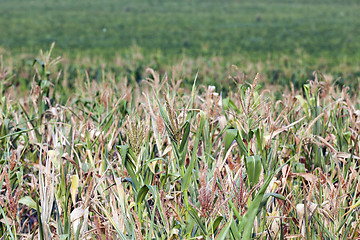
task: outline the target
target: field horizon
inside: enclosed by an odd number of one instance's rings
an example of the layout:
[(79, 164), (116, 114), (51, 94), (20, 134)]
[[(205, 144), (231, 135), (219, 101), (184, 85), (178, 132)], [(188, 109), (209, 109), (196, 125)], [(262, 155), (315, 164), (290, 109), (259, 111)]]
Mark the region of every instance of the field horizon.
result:
[(337, 63), (342, 62), (344, 57), (350, 60), (359, 60), (360, 54), (358, 53), (360, 36), (356, 33), (359, 26), (357, 15), (360, 7), (358, 2), (349, 0), (339, 2), (334, 0), (296, 1), (273, 0), (270, 4), (266, 0), (254, 1), (216, 0), (204, 1), (139, 1), (116, 0), (91, 1), (45, 1), (37, 0), (27, 1), (16, 0), (12, 1), (2, 1), (0, 12), (0, 30), (2, 34), (0, 45), (14, 54), (26, 52), (36, 54), (39, 49), (48, 49), (52, 42), (57, 42), (56, 54), (65, 54), (72, 58), (80, 54), (84, 56), (99, 56), (103, 58), (113, 58), (115, 53), (121, 55), (126, 54), (133, 45), (139, 46), (145, 55), (159, 52), (168, 59), (184, 54), (193, 58), (219, 56), (229, 57), (236, 56), (244, 56), (252, 61), (259, 60), (264, 61), (270, 55), (276, 58), (282, 55), (291, 56), (301, 51), (315, 59), (326, 58)]

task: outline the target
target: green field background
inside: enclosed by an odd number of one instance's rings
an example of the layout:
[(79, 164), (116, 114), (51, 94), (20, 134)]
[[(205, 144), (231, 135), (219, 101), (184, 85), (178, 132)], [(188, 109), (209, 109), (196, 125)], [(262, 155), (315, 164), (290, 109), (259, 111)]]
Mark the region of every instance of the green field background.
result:
[[(10, 56), (22, 56), (22, 59), (32, 59), (42, 49), (48, 49), (52, 42), (56, 42), (54, 55), (60, 55), (72, 60), (72, 64), (79, 63), (73, 59), (89, 58), (101, 58), (111, 69), (118, 69), (118, 65), (112, 61), (118, 57), (131, 59), (127, 71), (131, 71), (137, 81), (144, 77), (144, 69), (151, 67), (158, 71), (169, 71), (172, 66), (187, 59), (203, 59), (189, 70), (194, 74), (206, 65), (210, 68), (219, 65), (219, 71), (224, 73), (221, 78), (225, 77), (232, 64), (238, 65), (242, 71), (253, 74), (257, 72), (264, 74), (268, 83), (282, 84), (291, 82), (298, 83), (306, 81), (314, 70), (319, 70), (336, 78), (340, 78), (352, 82), (356, 81), (360, 75), (359, 65), (360, 59), (360, 8), (359, 1), (342, 1), (328, 0), (302, 1), (298, 0), (248, 1), (222, 0), (190, 1), (160, 0), (150, 1), (100, 0), (54, 1), (33, 0), (29, 1), (13, 0), (2, 0), (0, 10), (0, 42), (1, 52)], [(217, 76), (212, 76), (205, 82), (210, 83), (216, 81)], [(141, 60), (132, 57), (137, 53), (141, 54)], [(260, 62), (264, 67), (253, 67)]]

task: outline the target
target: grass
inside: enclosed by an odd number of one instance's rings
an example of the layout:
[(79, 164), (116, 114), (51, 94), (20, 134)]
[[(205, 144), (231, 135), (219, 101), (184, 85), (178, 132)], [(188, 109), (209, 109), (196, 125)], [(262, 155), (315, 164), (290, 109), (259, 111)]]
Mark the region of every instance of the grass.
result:
[(76, 55), (80, 52), (112, 56), (114, 52), (123, 53), (135, 43), (150, 53), (158, 51), (170, 58), (182, 53), (195, 57), (200, 55), (211, 56), (215, 54), (224, 56), (241, 55), (255, 59), (265, 59), (269, 53), (275, 55), (280, 52), (285, 55), (294, 54), (298, 47), (313, 57), (330, 57), (334, 60), (342, 61), (342, 57), (359, 57), (356, 52), (359, 47), (359, 36), (355, 33), (359, 26), (357, 19), (359, 7), (358, 2), (349, 0), (340, 3), (336, 1), (272, 1), (270, 5), (267, 1), (194, 1), (116, 1), (112, 0), (102, 1), (46, 1), (34, 0), (29, 2), (15, 1), (3, 1), (0, 15), (1, 31), (7, 38), (2, 38), (0, 44), (12, 51), (20, 51), (29, 50), (33, 53), (40, 49), (46, 49), (53, 41), (57, 42), (59, 53)]
[(12, 85), (11, 62), (2, 61), (0, 76), (0, 88), (3, 96), (0, 102), (0, 165), (0, 234), (5, 239), (250, 239), (285, 239), (290, 237), (300, 239), (355, 239), (359, 237), (359, 145), (358, 141), (359, 121), (359, 99), (357, 95), (350, 96), (345, 88), (340, 88), (320, 73), (315, 71), (311, 81), (305, 84), (302, 91), (292, 89), (284, 92), (278, 101), (271, 91), (261, 87), (261, 76), (256, 74), (251, 82), (235, 67), (231, 78), (235, 85), (226, 97), (218, 93), (216, 87), (199, 84), (194, 73), (192, 90), (182, 83), (176, 70), (167, 76), (148, 68), (148, 78), (138, 82), (117, 81), (113, 73), (101, 71), (98, 79), (90, 77), (88, 73), (79, 71), (72, 84), (67, 84), (64, 76), (58, 72), (62, 62), (57, 58), (51, 58), (50, 52), (43, 53), (35, 62), (30, 88), (20, 96), (19, 86)]
[[(150, 68), (162, 74), (169, 73), (175, 74), (187, 88), (192, 86), (195, 72), (197, 75), (197, 81), (199, 85), (214, 85), (222, 96), (227, 96), (228, 92), (237, 85), (229, 76), (235, 74), (233, 65), (237, 66), (246, 79), (253, 79), (257, 72), (261, 73), (260, 86), (275, 90), (275, 95), (279, 100), (284, 89), (290, 89), (293, 83), (295, 89), (301, 89), (306, 82), (313, 77), (314, 65), (310, 64), (310, 56), (298, 51), (296, 57), (283, 56), (277, 60), (269, 59), (265, 61), (251, 62), (244, 58), (239, 58), (232, 63), (231, 58), (219, 57), (202, 57), (194, 58), (185, 56), (173, 65), (166, 63), (166, 57), (159, 55), (145, 55), (141, 48), (133, 46), (127, 54), (117, 56), (112, 61), (99, 57), (78, 57), (74, 59), (63, 57), (57, 65), (53, 65), (50, 70), (60, 75), (50, 76), (55, 86), (56, 98), (61, 104), (65, 104), (66, 99), (76, 91), (76, 83), (81, 79), (88, 78), (100, 82), (104, 80), (104, 76), (112, 78), (118, 83), (125, 79), (128, 84), (133, 86), (142, 80), (152, 76), (148, 70)], [(7, 70), (12, 79), (3, 87), (14, 87), (20, 96), (26, 93), (31, 86), (31, 82), (34, 72), (34, 58), (39, 59), (40, 55), (25, 54), (21, 56), (7, 52), (3, 56), (3, 61), (7, 61)], [(360, 69), (358, 65), (350, 64), (345, 62), (330, 68), (326, 60), (319, 60), (318, 64), (322, 66), (316, 70), (322, 70), (328, 79), (335, 82), (337, 86), (349, 86), (351, 95), (355, 93), (359, 83)]]

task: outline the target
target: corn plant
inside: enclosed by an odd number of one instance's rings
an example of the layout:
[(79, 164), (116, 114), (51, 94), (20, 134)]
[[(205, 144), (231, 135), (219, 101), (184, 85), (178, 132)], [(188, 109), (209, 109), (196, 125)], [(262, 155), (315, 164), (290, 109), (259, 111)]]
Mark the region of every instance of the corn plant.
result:
[[(0, 232), (3, 239), (282, 239), (290, 238), (307, 239), (355, 239), (359, 237), (359, 138), (359, 101), (357, 96), (350, 96), (346, 88), (340, 89), (320, 73), (314, 73), (313, 78), (298, 91), (294, 87), (284, 92), (280, 100), (261, 86), (262, 76), (257, 74), (251, 82), (236, 68), (232, 78), (235, 88), (225, 94), (217, 92), (216, 87), (202, 85), (194, 73), (191, 88), (182, 81), (176, 68), (171, 74), (160, 74), (152, 69), (147, 69), (148, 76), (141, 81), (122, 79), (102, 70), (98, 78), (90, 71), (81, 71), (72, 79), (58, 71), (56, 64), (61, 64), (61, 58), (51, 58), (51, 50), (35, 60), (33, 84), (25, 95), (17, 96), (15, 86), (9, 85), (11, 78), (5, 61), (1, 60), (0, 77), (0, 88), (3, 96), (0, 100)], [(59, 82), (68, 80), (73, 82), (67, 85)]]

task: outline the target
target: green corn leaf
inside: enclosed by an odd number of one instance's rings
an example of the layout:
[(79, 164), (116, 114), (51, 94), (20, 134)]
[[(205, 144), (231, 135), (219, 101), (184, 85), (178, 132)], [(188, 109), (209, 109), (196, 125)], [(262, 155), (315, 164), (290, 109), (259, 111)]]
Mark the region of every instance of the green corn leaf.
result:
[(350, 213), (352, 214), (347, 214), (347, 217), (346, 214), (343, 216), (342, 217), (343, 219), (340, 223), (338, 229), (337, 227), (337, 232), (340, 232), (341, 230), (341, 229), (347, 221), (352, 215), (354, 212)]
[(238, 210), (235, 206), (231, 200), (228, 201), (230, 207), (232, 208), (234, 214), (238, 221), (241, 221), (242, 218), (239, 212), (238, 211)]
[(149, 190), (148, 186), (147, 185), (143, 185), (145, 186), (142, 186), (138, 192), (137, 197), (137, 204), (140, 204), (142, 202), (146, 195)]
[(122, 146), (117, 146), (118, 150), (119, 150), (120, 156), (122, 159), (122, 163), (124, 164), (126, 160), (126, 157), (129, 147), (128, 145), (120, 145)]
[(221, 222), (224, 218), (222, 216), (218, 216), (215, 220), (212, 225), (212, 233), (216, 232), (215, 231), (218, 227)]
[(271, 193), (267, 193), (264, 195), (264, 199), (268, 199), (268, 198), (272, 197), (276, 198), (280, 200), (284, 200), (284, 201), (286, 200), (284, 196), (281, 194)]
[(34, 200), (29, 196), (26, 196), (24, 197), (19, 200), (19, 203), (23, 204), (36, 210), (36, 204)]
[(183, 128), (184, 130), (182, 139), (179, 150), (181, 151), (179, 152), (182, 152), (187, 149), (186, 148), (187, 145), (190, 132), (190, 122), (188, 121), (186, 121), (183, 126)]
[(308, 104), (305, 100), (301, 95), (297, 95), (296, 98), (300, 103), (300, 104), (302, 107), (307, 117), (308, 116), (309, 118), (309, 113)]
[(200, 117), (201, 115), (200, 123), (197, 130), (194, 143), (194, 146), (190, 162), (188, 167), (182, 180), (182, 183), (181, 190), (185, 192), (188, 186), (192, 171), (195, 165), (197, 153), (198, 146), (200, 141), (202, 131), (204, 127), (205, 123), (205, 115), (203, 111), (200, 111)]
[(125, 145), (117, 146), (118, 150), (119, 148), (120, 157), (121, 155), (123, 165), (124, 165), (128, 172), (134, 184), (136, 189), (134, 190), (138, 191), (140, 188), (140, 183), (138, 177), (138, 175), (136, 175), (134, 169), (134, 165), (131, 160), (128, 156), (132, 154), (130, 153), (129, 152), (129, 146)]
[(242, 220), (239, 226), (239, 232), (242, 232), (244, 229), (243, 238), (244, 239), (250, 239), (251, 237), (252, 230), (255, 217), (258, 211), (258, 209), (263, 198), (266, 189), (270, 182), (272, 178), (268, 178), (267, 180), (258, 192), (255, 197), (247, 211)]
[(188, 142), (189, 142), (190, 128), (191, 127), (190, 124), (189, 120), (187, 121), (186, 121), (182, 128), (184, 129), (184, 130), (181, 143), (179, 149), (179, 165), (182, 170), (184, 167), (187, 150)]
[(250, 183), (253, 185), (257, 184), (259, 180), (260, 174), (262, 169), (261, 160), (260, 156), (256, 155), (254, 156), (250, 156), (246, 157), (246, 169)]
[(237, 136), (238, 134), (238, 130), (236, 129), (228, 129), (226, 130), (225, 141), (225, 149), (224, 153), (226, 154), (226, 153)]
[(266, 193), (263, 198), (259, 206), (257, 214), (259, 214), (262, 208), (265, 207), (269, 198), (272, 197), (276, 198), (280, 200), (284, 200), (284, 201), (286, 200), (284, 196), (280, 194), (272, 193)]
[(240, 110), (234, 103), (230, 98), (224, 98), (223, 101), (223, 108), (225, 111), (229, 110), (229, 108), (233, 109), (236, 113), (240, 114), (241, 112)]
[(33, 129), (28, 129), (16, 132), (11, 133), (4, 136), (0, 137), (0, 140), (2, 140), (8, 137), (16, 135), (20, 135), (20, 134), (28, 132), (34, 130), (38, 129), (36, 128), (31, 128)]
[(286, 163), (285, 163), (274, 172), (276, 173), (271, 174), (257, 193), (246, 213), (242, 219), (241, 223), (239, 225), (239, 232), (245, 231), (243, 233), (243, 239), (250, 239), (251, 237), (253, 225), (256, 216), (258, 212), (259, 207), (263, 199), (266, 190), (271, 181), (275, 174), (277, 174)]
[(216, 239), (222, 240), (227, 239), (228, 239), (228, 233), (230, 229), (231, 225), (231, 222), (227, 222), (229, 223), (225, 224), (225, 226), (224, 226), (219, 234)]
[(345, 231), (343, 231), (343, 240), (344, 240), (348, 239), (349, 233), (351, 228), (353, 228), (351, 223), (353, 223), (355, 219), (352, 215), (349, 221), (349, 225), (348, 223), (345, 229)]
[(243, 155), (248, 156), (248, 150), (246, 146), (243, 141), (243, 139), (240, 135), (239, 133), (236, 138), (236, 142), (237, 142), (240, 149), (240, 154)]
[(147, 185), (145, 185), (141, 187), (137, 195), (137, 204), (139, 204), (143, 201), (145, 197), (149, 190), (153, 195), (154, 196), (156, 196), (158, 193), (155, 186)]
[(190, 204), (188, 208), (189, 209), (187, 209), (189, 213), (195, 221), (200, 227), (200, 228), (205, 236), (209, 235), (208, 234), (206, 229), (203, 223), (202, 221), (201, 223), (200, 217), (199, 219), (198, 213)]
[(310, 106), (311, 107), (312, 107), (310, 97), (311, 97), (310, 90), (310, 85), (308, 84), (304, 84), (303, 86), (305, 94), (307, 101)]
[(140, 186), (140, 184), (137, 178), (137, 175), (135, 173), (133, 164), (129, 161), (131, 160), (127, 160), (125, 163), (125, 167), (127, 170), (136, 188), (136, 190), (139, 190)]
[(241, 239), (241, 236), (238, 231), (238, 226), (237, 228), (235, 221), (233, 219), (231, 220), (230, 229), (232, 234), (235, 238), (236, 239)]

